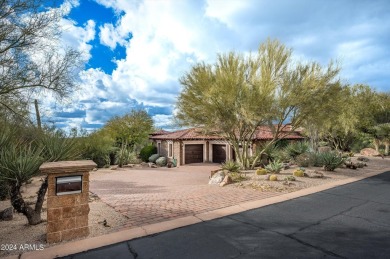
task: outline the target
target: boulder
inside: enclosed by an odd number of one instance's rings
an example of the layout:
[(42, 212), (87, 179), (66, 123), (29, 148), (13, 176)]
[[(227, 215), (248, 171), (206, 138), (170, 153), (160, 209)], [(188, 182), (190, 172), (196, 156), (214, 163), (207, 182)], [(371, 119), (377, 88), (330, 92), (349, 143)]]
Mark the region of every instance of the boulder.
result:
[(324, 177), (323, 173), (319, 172), (315, 170), (308, 170), (305, 172), (309, 178), (322, 178)]
[(0, 212), (0, 220), (9, 221), (13, 219), (13, 208), (11, 207), (8, 208)]
[(209, 181), (209, 184), (212, 185), (218, 185), (224, 180), (225, 176), (224, 172), (223, 171), (219, 171), (217, 172), (213, 175)]
[(379, 156), (380, 154), (379, 152), (372, 148), (365, 148), (361, 150), (360, 153), (361, 155), (366, 156)]
[(117, 170), (118, 169), (118, 165), (114, 165), (110, 167), (110, 170)]
[(358, 157), (357, 160), (360, 161), (365, 162), (369, 162), (369, 159), (365, 157)]
[(221, 188), (222, 187), (229, 184), (233, 183), (232, 178), (228, 175), (226, 175), (223, 180), (220, 184)]
[(219, 169), (215, 169), (217, 170), (212, 170), (210, 174), (210, 178), (216, 173), (221, 170)]
[(167, 158), (165, 157), (159, 157), (156, 161), (155, 163), (159, 166), (166, 166), (167, 164)]

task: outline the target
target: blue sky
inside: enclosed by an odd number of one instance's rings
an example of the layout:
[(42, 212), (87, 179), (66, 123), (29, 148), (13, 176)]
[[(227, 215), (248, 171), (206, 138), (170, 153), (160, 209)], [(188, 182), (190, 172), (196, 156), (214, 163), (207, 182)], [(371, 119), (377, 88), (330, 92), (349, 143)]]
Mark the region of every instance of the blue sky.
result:
[(214, 62), (217, 53), (227, 52), (232, 50), (246, 53), (256, 50), (259, 44), (268, 38), (276, 38), (293, 49), (295, 58), (304, 61), (318, 61), (325, 65), (332, 59), (337, 59), (343, 68), (341, 75), (343, 82), (352, 84), (359, 83), (367, 84), (380, 91), (390, 91), (390, 0), (379, 1), (361, 0), (357, 1), (335, 0), (323, 1), (301, 0), (276, 0), (272, 1), (260, 0), (206, 0), (202, 1), (154, 0), (147, 1), (125, 0), (66, 0), (60, 5), (64, 10), (64, 16), (60, 24), (62, 31), (62, 44), (75, 48), (82, 52), (85, 60), (85, 68), (80, 74), (80, 87), (69, 99), (59, 102), (50, 97), (41, 101), (43, 119), (63, 128), (78, 127), (91, 130), (101, 127), (111, 116), (122, 115), (132, 109), (146, 109), (154, 120), (157, 127), (168, 129), (175, 127), (171, 121), (176, 99), (181, 89), (178, 79), (197, 62)]

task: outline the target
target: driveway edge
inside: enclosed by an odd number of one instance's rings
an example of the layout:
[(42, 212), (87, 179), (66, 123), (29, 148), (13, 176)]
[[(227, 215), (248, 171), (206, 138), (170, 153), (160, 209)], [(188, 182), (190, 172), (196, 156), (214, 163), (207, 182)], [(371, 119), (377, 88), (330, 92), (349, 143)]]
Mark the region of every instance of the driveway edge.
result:
[(337, 181), (300, 190), (293, 192), (259, 200), (246, 202), (236, 205), (207, 212), (158, 223), (143, 226), (120, 231), (100, 236), (70, 242), (49, 247), (39, 251), (28, 252), (23, 254), (10, 256), (5, 258), (20, 258), (24, 259), (33, 258), (38, 258), (47, 259), (65, 256), (90, 250), (97, 248), (154, 234), (194, 224), (215, 219), (245, 211), (262, 207), (290, 200), (333, 188), (351, 183), (371, 177), (387, 171), (374, 171), (362, 176), (352, 177)]

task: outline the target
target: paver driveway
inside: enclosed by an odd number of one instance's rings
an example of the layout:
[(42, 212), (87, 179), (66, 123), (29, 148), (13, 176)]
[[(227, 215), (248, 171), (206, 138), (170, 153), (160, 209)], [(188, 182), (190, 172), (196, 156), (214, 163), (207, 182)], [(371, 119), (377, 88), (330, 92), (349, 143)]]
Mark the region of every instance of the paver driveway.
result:
[(101, 170), (91, 173), (90, 191), (98, 195), (103, 201), (128, 218), (125, 228), (140, 226), (196, 214), (221, 208), (235, 205), (242, 202), (280, 195), (280, 193), (272, 192), (256, 192), (252, 190), (239, 189), (229, 186), (221, 187), (208, 185), (208, 180), (210, 175), (210, 171), (218, 168), (218, 164), (195, 164), (173, 168), (161, 168), (153, 169), (149, 168), (108, 170)]

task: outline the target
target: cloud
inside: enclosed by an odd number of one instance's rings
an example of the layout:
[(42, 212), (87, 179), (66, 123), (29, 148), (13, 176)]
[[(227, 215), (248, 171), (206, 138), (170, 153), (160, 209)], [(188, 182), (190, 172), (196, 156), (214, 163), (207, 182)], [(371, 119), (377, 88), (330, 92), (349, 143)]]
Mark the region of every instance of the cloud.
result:
[[(157, 125), (169, 126), (176, 99), (181, 90), (178, 80), (196, 61), (214, 62), (217, 54), (233, 50), (245, 53), (257, 50), (259, 44), (268, 38), (277, 38), (288, 46), (294, 49), (294, 57), (303, 60), (310, 61), (314, 60), (326, 64), (332, 59), (339, 59), (343, 68), (341, 76), (349, 83), (366, 83), (380, 90), (389, 90), (390, 46), (390, 5), (387, 1), (321, 2), (307, 0), (287, 1), (224, 1), (220, 0), (194, 1), (144, 1), (96, 0), (97, 3), (113, 11), (116, 17), (112, 22), (106, 16), (104, 23), (94, 20), (81, 24), (71, 20), (63, 20), (64, 42), (84, 51), (87, 58), (91, 58), (88, 54), (97, 42), (113, 51), (119, 47), (124, 48), (122, 57), (113, 60), (116, 66), (111, 72), (104, 69), (88, 68), (80, 74), (81, 82), (81, 90), (76, 93), (73, 103), (81, 104), (86, 113), (81, 123), (85, 125), (101, 125), (112, 116), (130, 111), (130, 109), (147, 109)], [(70, 7), (75, 9), (76, 2)]]

